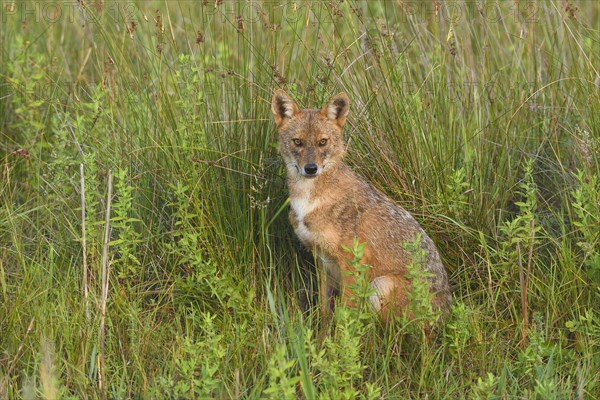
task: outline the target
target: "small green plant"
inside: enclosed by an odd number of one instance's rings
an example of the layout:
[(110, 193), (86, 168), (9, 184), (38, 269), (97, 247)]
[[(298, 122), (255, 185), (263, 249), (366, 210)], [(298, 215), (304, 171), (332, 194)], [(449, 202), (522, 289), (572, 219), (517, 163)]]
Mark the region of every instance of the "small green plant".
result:
[(540, 314), (534, 316), (534, 323), (530, 333), (528, 346), (523, 350), (519, 352), (517, 366), (522, 376), (529, 378), (526, 382), (524, 380), (522, 389), (525, 395), (530, 398), (551, 399), (559, 399), (560, 397), (554, 367), (555, 358), (560, 355), (560, 349), (558, 344), (553, 343), (547, 339), (543, 322)]
[(572, 206), (577, 217), (573, 223), (578, 229), (581, 239), (577, 244), (583, 252), (584, 256), (584, 264), (587, 268), (587, 273), (590, 279), (595, 283), (597, 290), (600, 290), (600, 213), (600, 181), (597, 175), (587, 175), (582, 170), (578, 170), (575, 176), (577, 180), (578, 188), (571, 192), (573, 199)]
[(48, 77), (48, 63), (46, 57), (38, 52), (29, 52), (31, 42), (25, 38), (20, 33), (14, 37), (14, 46), (11, 46), (10, 55), (11, 62), (6, 63), (6, 75), (3, 73), (11, 93), (11, 105), (13, 116), (7, 120), (8, 125), (18, 133), (14, 138), (23, 145), (34, 145), (40, 149), (47, 150), (41, 140), (36, 143), (28, 143), (31, 137), (35, 137), (38, 132), (46, 129), (42, 116), (47, 106), (44, 95), (44, 91)]
[(411, 283), (411, 290), (407, 295), (409, 303), (409, 309), (405, 314), (404, 318), (412, 321), (409, 326), (413, 326), (416, 333), (424, 334), (428, 330), (439, 320), (440, 312), (433, 309), (433, 301), (435, 294), (431, 290), (431, 284), (430, 280), (434, 275), (426, 270), (425, 266), (427, 262), (427, 254), (421, 245), (422, 241), (421, 235), (417, 234), (414, 240), (405, 242), (403, 245), (404, 250), (411, 256), (411, 262), (406, 265), (407, 272), (406, 277)]
[(365, 325), (359, 319), (355, 311), (346, 307), (338, 306), (335, 311), (334, 321), (335, 329), (333, 336), (325, 338), (322, 349), (318, 352), (313, 345), (307, 348), (311, 365), (317, 377), (317, 384), (318, 398), (324, 400), (365, 398), (360, 389), (362, 375), (366, 367), (361, 361), (361, 339), (365, 332)]
[(475, 385), (470, 393), (470, 399), (475, 400), (498, 400), (502, 398), (497, 394), (496, 391), (498, 384), (498, 378), (492, 373), (488, 372), (485, 378), (478, 377), (476, 387)]
[[(227, 353), (225, 348), (223, 336), (218, 334), (215, 324), (216, 315), (203, 312), (201, 324), (202, 332), (198, 340), (188, 335), (180, 340), (179, 353), (173, 354), (173, 361), (175, 365), (175, 373), (158, 378), (148, 391), (149, 396), (158, 397), (197, 399), (220, 397), (219, 393), (222, 388), (222, 378), (219, 373), (221, 364)], [(189, 317), (193, 322), (197, 316), (192, 312)]]
[(126, 169), (120, 167), (115, 174), (115, 188), (116, 200), (113, 205), (113, 216), (111, 219), (112, 226), (117, 233), (117, 239), (113, 240), (110, 245), (116, 247), (119, 256), (114, 260), (113, 265), (118, 277), (130, 283), (134, 283), (140, 279), (141, 268), (141, 264), (137, 256), (137, 246), (141, 241), (141, 235), (135, 226), (141, 222), (141, 220), (132, 216), (133, 204), (133, 197), (134, 189), (131, 183)]
[(178, 182), (175, 186), (174, 191), (175, 201), (171, 204), (174, 208), (174, 228), (172, 234), (175, 241), (166, 245), (177, 258), (177, 263), (180, 268), (176, 281), (177, 299), (187, 307), (190, 303), (200, 304), (212, 310), (216, 302), (220, 307), (225, 308), (235, 307), (240, 313), (246, 309), (253, 296), (254, 291), (250, 289), (244, 289), (244, 281), (236, 282), (233, 274), (227, 274), (218, 262), (207, 256), (206, 251), (206, 241), (196, 213), (190, 212), (189, 187)]
[(473, 320), (471, 315), (472, 310), (463, 303), (459, 302), (452, 305), (451, 316), (446, 324), (444, 328), (444, 342), (451, 356), (456, 357), (458, 362), (460, 372), (463, 373), (465, 353), (468, 351), (468, 346), (474, 334)]
[(523, 169), (524, 176), (519, 185), (518, 195), (523, 199), (514, 203), (519, 207), (519, 214), (499, 227), (502, 237), (500, 246), (506, 268), (513, 272), (516, 265), (520, 287), (521, 313), (522, 323), (521, 328), (523, 340), (527, 337), (529, 324), (529, 285), (535, 248), (540, 239), (539, 234), (542, 227), (536, 222), (537, 200), (538, 191), (533, 175), (533, 158), (525, 162)]
[(364, 255), (365, 243), (360, 243), (355, 237), (352, 248), (343, 245), (343, 249), (353, 256), (353, 259), (349, 261), (351, 269), (345, 273), (353, 277), (353, 282), (349, 287), (352, 296), (352, 300), (358, 307), (354, 308), (358, 313), (358, 319), (368, 319), (372, 317), (369, 306), (369, 299), (376, 291), (376, 289), (371, 287), (367, 274), (371, 266), (360, 263)]
[(180, 54), (177, 60), (174, 81), (178, 88), (178, 97), (174, 102), (176, 106), (175, 110), (179, 115), (176, 131), (178, 136), (177, 144), (185, 149), (192, 147), (192, 144), (200, 142), (205, 145), (205, 140), (199, 110), (204, 104), (202, 88), (203, 84), (199, 70), (194, 64), (192, 57), (188, 54)]
[(471, 190), (471, 185), (467, 179), (464, 167), (459, 167), (461, 168), (454, 169), (448, 178), (446, 185), (445, 191), (438, 191), (437, 197), (440, 204), (446, 204), (451, 207), (448, 211), (450, 216), (459, 220), (464, 220), (472, 211), (472, 206), (470, 208), (468, 194)]
[(267, 368), (267, 372), (269, 381), (269, 385), (263, 392), (263, 398), (276, 400), (283, 399), (296, 399), (296, 386), (300, 380), (300, 377), (294, 374), (296, 364), (296, 360), (288, 358), (287, 353), (286, 346), (282, 344), (277, 349), (270, 359)]
[(565, 323), (565, 327), (574, 335), (575, 345), (575, 351), (581, 356), (580, 361), (582, 366), (580, 368), (580, 375), (584, 377), (581, 381), (586, 391), (590, 393), (597, 391), (600, 384), (597, 379), (585, 379), (586, 376), (595, 376), (600, 366), (600, 316), (592, 309), (587, 309), (576, 319), (570, 320)]

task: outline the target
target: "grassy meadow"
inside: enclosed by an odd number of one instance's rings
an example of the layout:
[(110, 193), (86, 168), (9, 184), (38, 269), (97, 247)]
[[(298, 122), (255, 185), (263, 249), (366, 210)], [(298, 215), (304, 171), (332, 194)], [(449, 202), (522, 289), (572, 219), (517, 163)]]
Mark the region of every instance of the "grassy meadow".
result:
[[(135, 0), (35, 1), (0, 1), (0, 399), (600, 399), (600, 7), (596, 1), (443, 1)], [(364, 307), (349, 309), (338, 306), (330, 323), (323, 320), (318, 307), (318, 279), (312, 254), (300, 246), (287, 219), (287, 191), (269, 104), (275, 88), (285, 88), (303, 108), (320, 107), (334, 94), (345, 90), (352, 101), (345, 133), (348, 144), (347, 163), (414, 215), (438, 246), (449, 272), (453, 293), (452, 313), (428, 341), (421, 332), (439, 317), (424, 307), (411, 322), (401, 318), (385, 326)], [(365, 269), (355, 264), (358, 277)]]

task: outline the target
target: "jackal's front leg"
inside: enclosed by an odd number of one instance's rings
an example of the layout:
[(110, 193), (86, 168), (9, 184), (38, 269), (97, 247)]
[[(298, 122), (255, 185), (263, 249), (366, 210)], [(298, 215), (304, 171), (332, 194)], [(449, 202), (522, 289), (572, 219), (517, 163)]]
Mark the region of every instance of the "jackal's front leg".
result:
[(324, 318), (328, 318), (332, 313), (334, 308), (336, 297), (339, 296), (339, 284), (340, 286), (339, 277), (340, 273), (338, 265), (336, 263), (334, 258), (330, 257), (322, 256), (319, 261), (319, 276), (320, 280), (319, 285), (319, 299), (321, 311)]

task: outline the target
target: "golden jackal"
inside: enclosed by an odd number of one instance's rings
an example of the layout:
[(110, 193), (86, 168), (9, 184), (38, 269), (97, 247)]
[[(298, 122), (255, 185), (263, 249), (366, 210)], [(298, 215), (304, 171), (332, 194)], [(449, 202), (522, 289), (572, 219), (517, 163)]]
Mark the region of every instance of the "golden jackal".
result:
[(300, 110), (292, 99), (282, 90), (277, 90), (272, 99), (272, 110), (279, 134), (279, 150), (285, 162), (291, 207), (289, 217), (296, 234), (304, 245), (315, 252), (322, 261), (321, 287), (320, 292), (322, 306), (328, 309), (333, 292), (339, 292), (344, 303), (352, 303), (349, 287), (353, 282), (353, 276), (346, 273), (350, 266), (348, 262), (354, 257), (342, 247), (351, 247), (355, 239), (366, 245), (361, 263), (370, 265), (368, 276), (371, 287), (376, 292), (369, 298), (372, 305), (385, 319), (391, 314), (400, 315), (402, 311), (407, 309), (411, 282), (407, 277), (406, 265), (411, 262), (411, 256), (403, 248), (403, 243), (414, 240), (417, 234), (421, 235), (423, 248), (427, 253), (427, 263), (422, 267), (432, 274), (430, 279), (431, 289), (434, 293), (433, 308), (441, 310), (449, 309), (451, 297), (446, 271), (434, 244), (411, 214), (394, 203), (382, 193), (373, 187), (341, 161), (347, 149), (341, 133), (349, 110), (349, 97), (344, 93), (337, 94), (320, 110)]

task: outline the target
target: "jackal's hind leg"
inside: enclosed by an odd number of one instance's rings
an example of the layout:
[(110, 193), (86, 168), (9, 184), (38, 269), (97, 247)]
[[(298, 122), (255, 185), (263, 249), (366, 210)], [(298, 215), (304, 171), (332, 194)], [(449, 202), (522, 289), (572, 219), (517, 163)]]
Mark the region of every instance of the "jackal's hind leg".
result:
[(392, 315), (401, 315), (402, 311), (406, 308), (408, 304), (407, 291), (410, 287), (405, 278), (391, 275), (375, 277), (371, 283), (371, 287), (376, 292), (372, 294), (369, 299), (372, 308), (377, 312), (385, 319)]

